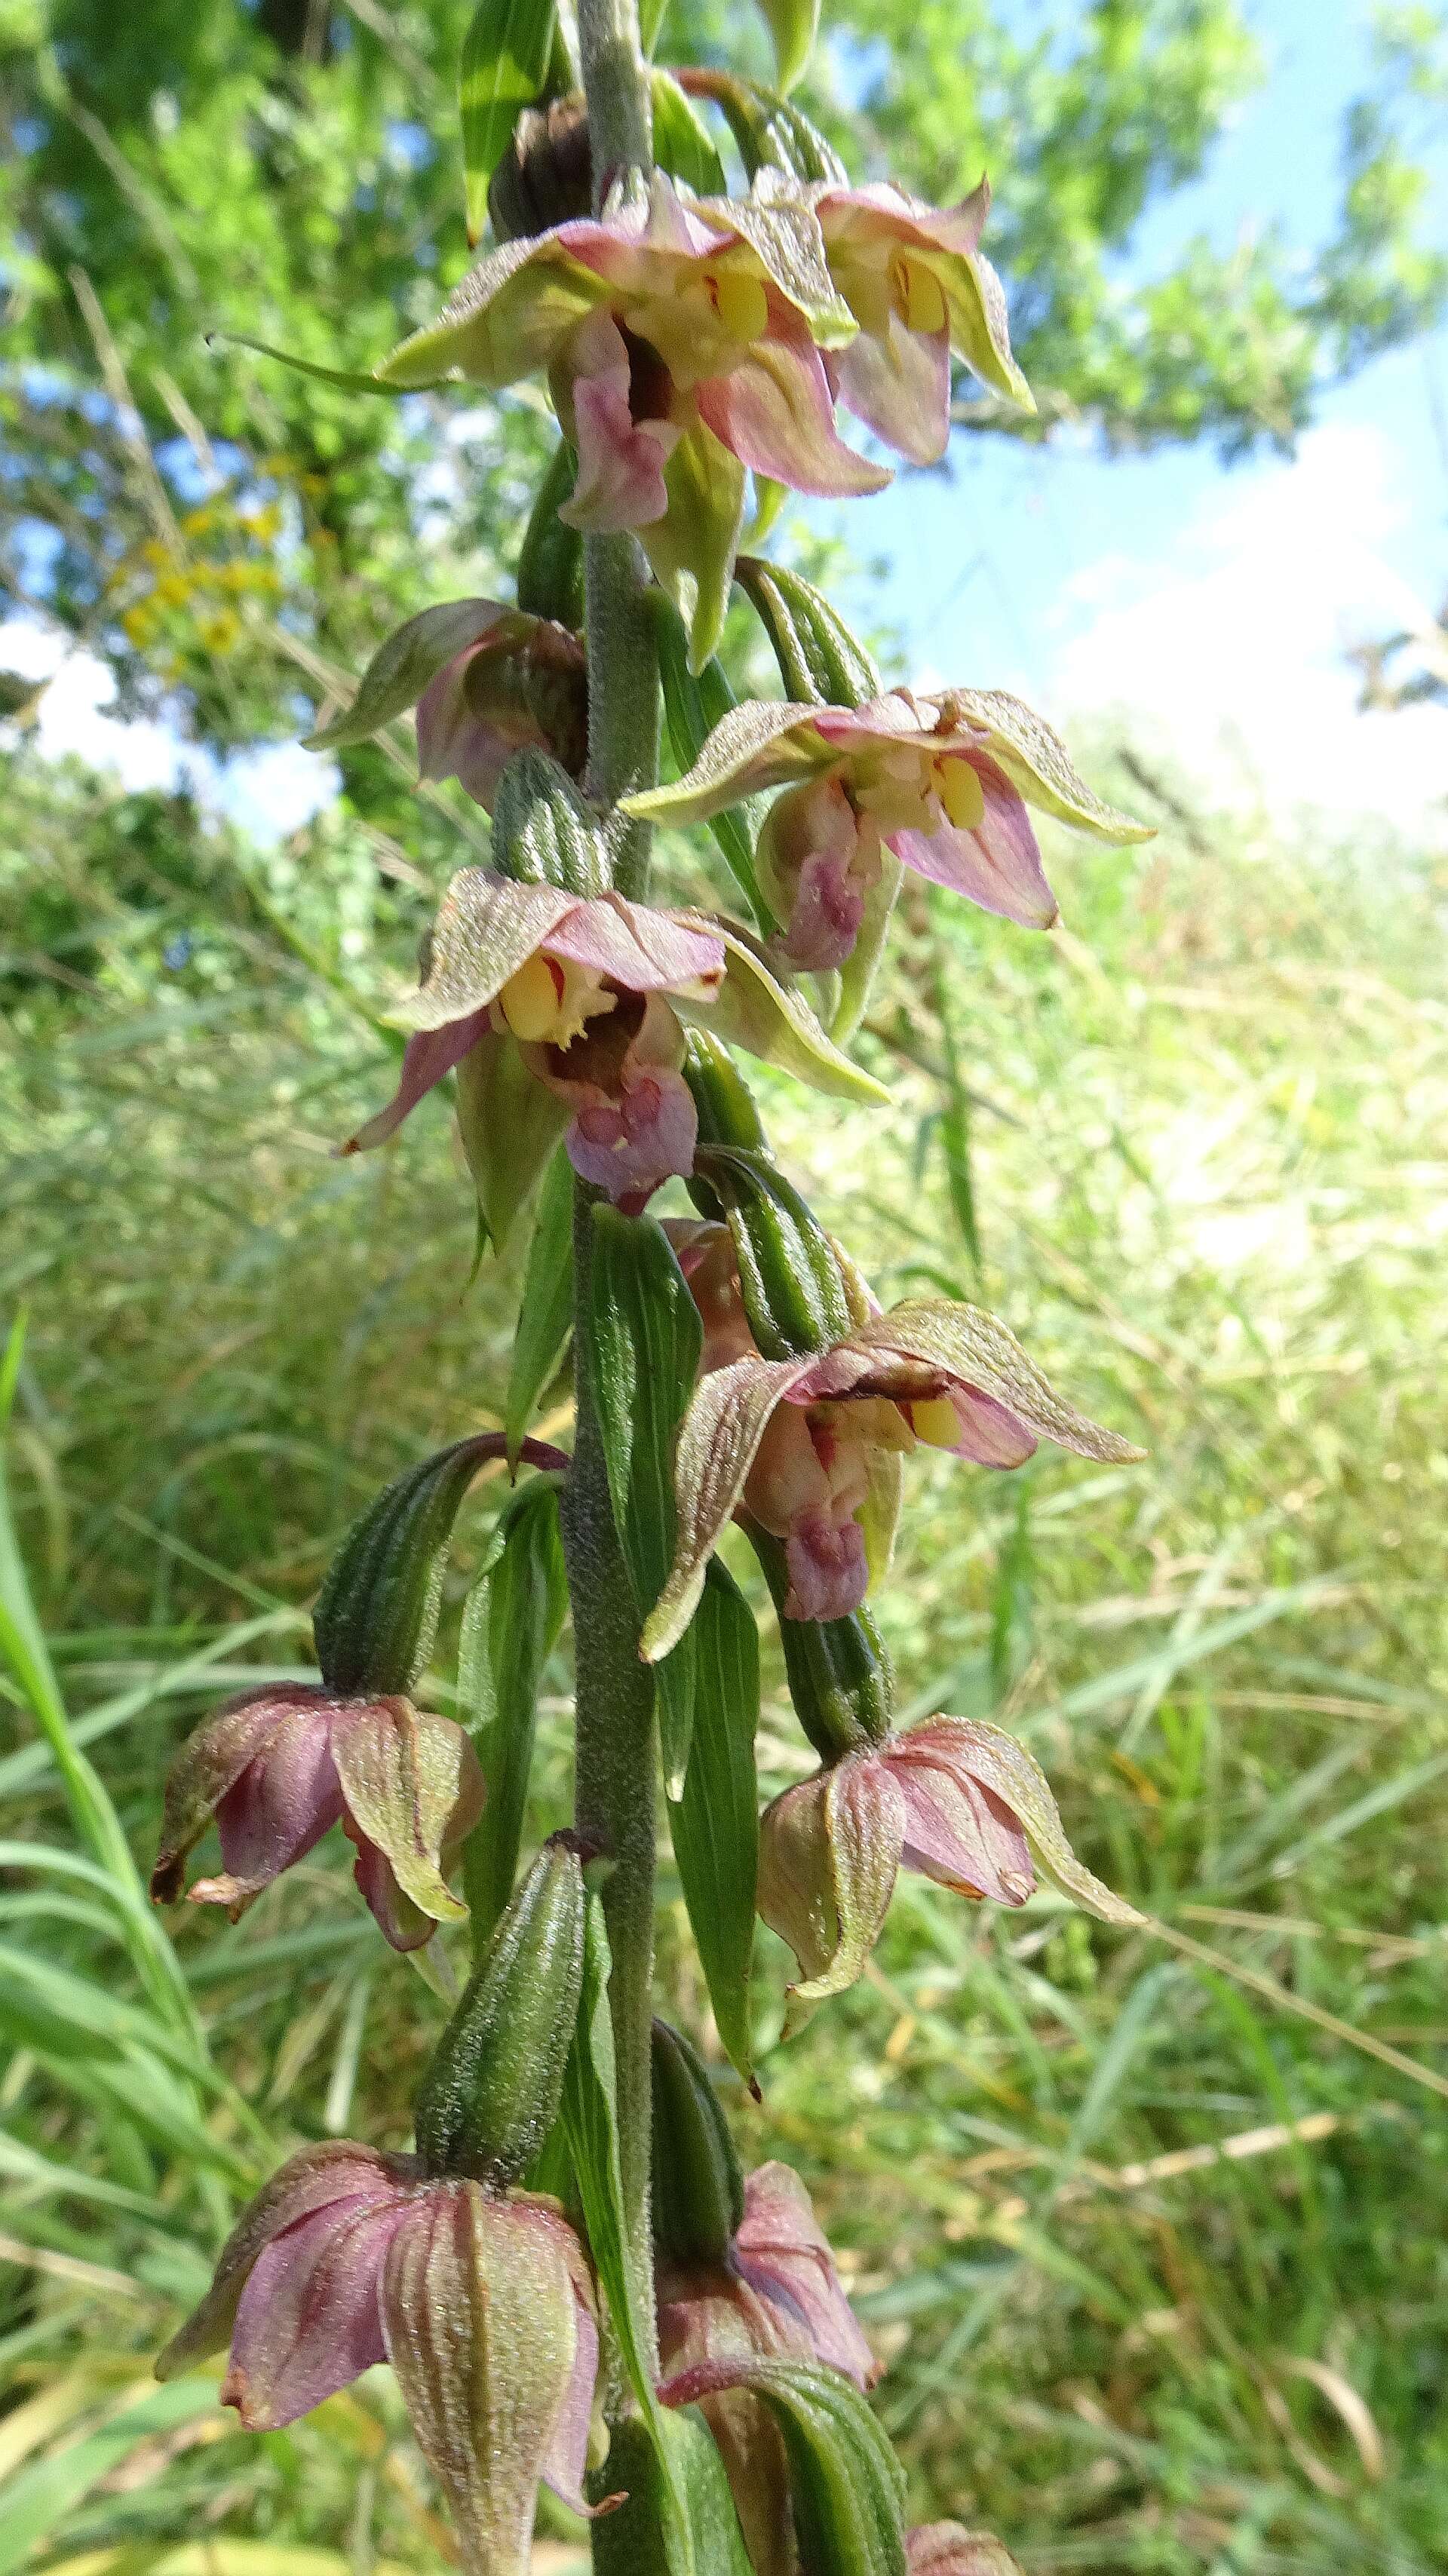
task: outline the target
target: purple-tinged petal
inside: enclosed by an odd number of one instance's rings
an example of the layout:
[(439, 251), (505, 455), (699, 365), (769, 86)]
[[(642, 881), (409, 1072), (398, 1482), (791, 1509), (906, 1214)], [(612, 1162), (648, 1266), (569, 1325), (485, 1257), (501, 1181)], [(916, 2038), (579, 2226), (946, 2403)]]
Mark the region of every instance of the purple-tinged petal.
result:
[(838, 1526), (821, 1513), (805, 1516), (792, 1525), (784, 1543), (790, 1583), (783, 1615), (796, 1620), (827, 1621), (845, 1617), (862, 1603), (868, 1590), (869, 1572), (863, 1531), (853, 1518)]
[(570, 1162), (582, 1178), (605, 1190), (615, 1205), (637, 1214), (655, 1189), (673, 1175), (686, 1176), (692, 1171), (698, 1128), (696, 1104), (683, 1077), (668, 1067), (626, 1069), (619, 1099), (581, 1108), (564, 1139)]
[(273, 1740), (284, 1721), (299, 1712), (325, 1710), (331, 1705), (327, 1694), (312, 1684), (272, 1685), (239, 1696), (197, 1727), (181, 1748), (167, 1777), (159, 1848), (149, 1890), (156, 1903), (171, 1903), (181, 1894), (186, 1857), (208, 1827), (223, 1798)]
[(852, 950), (864, 916), (867, 892), (880, 870), (878, 840), (864, 845), (859, 821), (840, 775), (828, 773), (784, 792), (772, 804), (759, 837), (756, 860), (763, 892), (785, 927), (774, 950), (798, 971), (826, 971), (841, 965)]
[(905, 1801), (906, 1821), (902, 1865), (960, 1893), (1011, 1905), (1022, 1904), (1034, 1888), (1035, 1876), (1025, 1835), (1008, 1807), (976, 1780), (962, 1762), (935, 1758), (931, 1748), (909, 1734), (892, 1742), (884, 1758)]
[(892, 310), (883, 335), (862, 330), (836, 360), (840, 400), (888, 446), (909, 462), (923, 467), (939, 461), (948, 446), (950, 430), (950, 355), (947, 331), (911, 331)]
[(276, 2430), (307, 2413), (386, 2356), (379, 2300), (382, 2265), (408, 2204), (393, 2191), (378, 2200), (318, 2211), (272, 2241), (257, 2258), (239, 2303), (221, 2402), (235, 2406), (248, 2430)]
[(854, 188), (825, 188), (815, 199), (816, 212), (829, 245), (841, 238), (868, 239), (969, 254), (977, 250), (990, 206), (990, 187), (984, 179), (972, 193), (953, 207), (938, 210), (888, 182), (873, 182)]
[(889, 1770), (872, 1752), (853, 1753), (782, 1794), (767, 1808), (761, 1822), (758, 1910), (763, 1920), (793, 1948), (802, 1976), (791, 1992), (807, 2004), (848, 1988), (860, 1975), (883, 1925), (898, 1870), (906, 1823), (905, 1799)]
[(391, 1102), (369, 1120), (336, 1151), (344, 1157), (377, 1147), (393, 1135), (424, 1096), (456, 1067), (490, 1026), (487, 1005), (439, 1028), (420, 1031), (407, 1040), (398, 1088)]
[(343, 1821), (356, 1847), (354, 1876), (357, 1887), (390, 1947), (402, 1954), (424, 1947), (437, 1928), (435, 1919), (420, 1908), (403, 1890), (387, 1856)]
[(679, 426), (664, 420), (634, 421), (630, 403), (631, 358), (622, 335), (607, 313), (599, 312), (586, 323), (570, 345), (571, 384), (569, 390), (579, 471), (572, 494), (558, 514), (565, 524), (597, 535), (641, 528), (662, 518), (669, 506), (663, 468), (680, 435)]
[(797, 2175), (784, 2164), (771, 2161), (745, 2178), (745, 2214), (734, 2241), (734, 2257), (742, 2277), (765, 2298), (786, 2309), (803, 2332), (805, 2354), (840, 2370), (864, 2390), (873, 2385), (880, 2372), (842, 2287), (830, 2247), (816, 2219), (808, 2193)]
[(819, 353), (805, 335), (770, 331), (727, 376), (708, 378), (695, 389), (700, 416), (720, 441), (742, 464), (795, 490), (824, 497), (855, 497), (879, 491), (892, 479), (888, 469), (873, 466), (842, 440), (836, 428), (830, 385)]
[(389, 2196), (403, 2193), (420, 2177), (421, 2167), (414, 2157), (390, 2155), (340, 2139), (303, 2150), (283, 2164), (242, 2213), (221, 2251), (209, 2291), (164, 2350), (156, 2363), (157, 2378), (170, 2379), (226, 2346), (242, 2292), (261, 2251), (276, 2238), (322, 2210), (341, 2211), (379, 2204)]
[(482, 712), (474, 703), (469, 677), (499, 650), (496, 639), (490, 638), (462, 652), (434, 678), (418, 700), (415, 717), (420, 780), (439, 782), (455, 776), (471, 798), (490, 812), (505, 764), (522, 742), (543, 740), (543, 728), (535, 722), (503, 721), (498, 711)]
[(189, 1892), (192, 1902), (225, 1904), (235, 1920), (257, 1893), (314, 1846), (342, 1814), (342, 1795), (330, 1744), (334, 1711), (325, 1706), (298, 1710), (285, 1717), (265, 1749), (227, 1790), (216, 1810), (225, 1874), (196, 1882)]
[(579, 903), (544, 943), (546, 953), (596, 971), (633, 992), (669, 991), (695, 985), (714, 986), (723, 975), (726, 954), (722, 940), (710, 932), (690, 926), (664, 912), (612, 895)]
[(963, 756), (980, 785), (983, 808), (981, 819), (973, 828), (952, 824), (943, 813), (936, 829), (887, 832), (885, 838), (898, 857), (917, 873), (968, 898), (990, 912), (1026, 926), (1048, 928), (1057, 918), (1058, 907), (1043, 870), (1038, 843), (1024, 800), (993, 762), (980, 753)]
[(950, 1442), (933, 1438), (929, 1444), (981, 1465), (1007, 1470), (1019, 1466), (1033, 1455), (1038, 1444), (1036, 1436), (1007, 1406), (962, 1382), (946, 1388), (945, 1397), (955, 1416), (958, 1432)]

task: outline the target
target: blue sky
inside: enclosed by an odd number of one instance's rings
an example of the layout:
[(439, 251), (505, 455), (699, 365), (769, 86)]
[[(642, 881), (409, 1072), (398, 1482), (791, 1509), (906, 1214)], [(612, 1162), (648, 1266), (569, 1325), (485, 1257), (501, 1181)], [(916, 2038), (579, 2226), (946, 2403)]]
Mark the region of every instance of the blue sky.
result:
[[(1421, 619), (1448, 587), (1448, 331), (1424, 347), (1394, 353), (1327, 398), (1295, 457), (1224, 467), (1207, 447), (1106, 460), (1085, 436), (1059, 434), (1039, 449), (995, 439), (957, 440), (950, 476), (904, 474), (888, 492), (843, 514), (820, 505), (810, 515), (845, 535), (856, 556), (887, 559), (882, 589), (859, 594), (865, 616), (885, 616), (902, 637), (911, 676), (1015, 688), (1063, 726), (1108, 714), (1224, 792), (1359, 811), (1384, 811), (1441, 842), (1448, 817), (1448, 710), (1360, 716), (1346, 644)], [(1131, 274), (1150, 276), (1201, 231), (1225, 247), (1246, 227), (1274, 227), (1304, 251), (1332, 228), (1342, 107), (1368, 79), (1372, 19), (1367, 0), (1253, 0), (1248, 13), (1267, 57), (1267, 80), (1216, 149), (1205, 177), (1152, 212), (1132, 252)], [(52, 686), (42, 716), (42, 742), (106, 753), (132, 781), (175, 774), (178, 747), (162, 728), (114, 726), (98, 715), (105, 675), (79, 657)], [(286, 746), (238, 762), (208, 790), (258, 832), (285, 830), (331, 790), (328, 765)], [(1433, 208), (1439, 236), (1448, 242), (1448, 147)]]

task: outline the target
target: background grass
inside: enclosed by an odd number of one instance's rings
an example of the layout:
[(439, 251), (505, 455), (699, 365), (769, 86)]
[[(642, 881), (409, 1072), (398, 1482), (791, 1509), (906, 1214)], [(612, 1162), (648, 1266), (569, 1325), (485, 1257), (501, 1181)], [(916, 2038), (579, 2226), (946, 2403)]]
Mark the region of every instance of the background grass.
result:
[[(862, 1052), (896, 1086), (898, 1115), (872, 1119), (761, 1081), (776, 1144), (889, 1296), (928, 1284), (996, 1306), (1076, 1400), (1151, 1447), (1144, 1469), (1104, 1474), (1053, 1454), (1011, 1479), (915, 1460), (897, 1574), (882, 1604), (907, 1711), (1003, 1715), (1045, 1762), (1082, 1855), (1221, 1966), (1100, 1929), (1043, 1897), (1009, 1919), (905, 1881), (872, 1975), (764, 2066), (764, 2110), (738, 2109), (749, 2154), (786, 2153), (806, 2173), (888, 2371), (879, 2403), (909, 2462), (915, 2509), (996, 2526), (1032, 2571), (1426, 2576), (1448, 2557), (1448, 2148), (1441, 2096), (1287, 2008), (1294, 1999), (1447, 2077), (1443, 1514), (1448, 1463), (1440, 1358), (1448, 1051), (1441, 893), (1407, 850), (1326, 847), (1321, 831), (1220, 820), (1103, 760), (1096, 774), (1164, 825), (1146, 855), (1052, 853), (1069, 930), (1043, 941), (913, 895)], [(0, 2254), (0, 2574), (25, 2564), (123, 2576), (363, 2576), (452, 2554), (385, 2372), (282, 2435), (247, 2438), (216, 2412), (214, 2378), (153, 2388), (148, 2358), (200, 2282), (237, 2194), (299, 2140), (337, 2132), (402, 2143), (411, 2089), (444, 2007), (416, 1966), (382, 1952), (334, 1838), (233, 1928), (188, 1911), (164, 1934), (139, 1897), (171, 1745), (225, 1691), (308, 1666), (306, 1607), (338, 1533), (367, 1491), (423, 1447), (500, 1416), (519, 1263), (470, 1279), (472, 1219), (447, 1116), (431, 1103), (385, 1156), (337, 1165), (328, 1149), (392, 1079), (375, 1007), (404, 972), (433, 889), (393, 846), (334, 815), (264, 859), (202, 826), (184, 804), (10, 763), (0, 833), (7, 1050), (0, 1117), (17, 1142), (0, 1199), (0, 1311), (32, 1310), (8, 1453), (21, 1564), (0, 1554), (11, 1663), (0, 1757), (0, 2163), (7, 2190)], [(551, 1673), (531, 1826), (559, 1820), (567, 1794), (567, 1644)], [(763, 1755), (771, 1788), (806, 1768), (768, 1637)], [(703, 2010), (681, 1908), (666, 1881), (661, 1982), (683, 2013)], [(461, 1533), (455, 1601), (488, 1523), (485, 1482)], [(762, 2013), (775, 2022), (785, 1954), (760, 1935)], [(561, 2522), (539, 2566), (574, 2559)]]

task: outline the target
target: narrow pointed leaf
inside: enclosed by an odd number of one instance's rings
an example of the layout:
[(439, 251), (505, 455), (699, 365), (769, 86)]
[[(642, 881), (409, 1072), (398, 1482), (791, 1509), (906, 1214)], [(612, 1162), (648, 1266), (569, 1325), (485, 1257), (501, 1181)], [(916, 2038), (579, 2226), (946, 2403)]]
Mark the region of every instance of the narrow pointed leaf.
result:
[(755, 1743), (760, 1701), (758, 1639), (753, 1612), (730, 1575), (716, 1562), (710, 1566), (695, 1626), (698, 1674), (693, 1735), (681, 1799), (670, 1812), (674, 1854), (721, 2041), (743, 2081), (753, 2084), (749, 2006), (759, 1842)]
[(458, 1666), (459, 1714), (471, 1734), (488, 1787), (486, 1808), (463, 1847), (462, 1876), (470, 1912), (475, 1956), (481, 1956), (510, 1897), (520, 1852), (535, 1737), (537, 1702), (543, 1671), (566, 1616), (568, 1602), (555, 1485), (539, 1480), (524, 1487), (503, 1512), (485, 1565), (470, 1593), (463, 1617)]
[(760, 0), (760, 5), (770, 31), (775, 53), (780, 91), (788, 92), (801, 75), (812, 51), (820, 13), (819, 0)]
[(728, 192), (726, 173), (712, 139), (676, 80), (667, 71), (655, 70), (651, 75), (654, 156), (656, 164), (700, 196), (726, 197)]
[(487, 184), (511, 137), (518, 114), (541, 94), (547, 79), (556, 21), (556, 0), (480, 0), (460, 49), (458, 90), (463, 149), (467, 230), (470, 243), (477, 242), (487, 222)]
[(504, 1423), (510, 1462), (515, 1461), (538, 1401), (562, 1362), (572, 1329), (572, 1259), (573, 1173), (565, 1155), (556, 1150), (543, 1180), (524, 1279), (505, 1405)]
[[(593, 1211), (594, 1242), (585, 1351), (582, 1355), (598, 1410), (615, 1519), (640, 1618), (651, 1609), (662, 1588), (674, 1554), (675, 1522), (673, 1467), (678, 1431), (691, 1397), (702, 1351), (702, 1330), (696, 1309), (662, 1228), (651, 1218), (630, 1219), (605, 1206)], [(661, 1747), (669, 1794), (677, 1796), (686, 1772), (693, 1721), (696, 1669), (693, 1645), (683, 1633), (658, 1668)]]
[[(634, 2420), (615, 2431), (604, 2473), (610, 2486), (626, 2490), (628, 2500), (611, 2520), (605, 2548), (607, 2564), (632, 2576), (752, 2576), (751, 2565), (737, 2517), (723, 2461), (703, 2419), (693, 2409), (658, 2413), (653, 2431)], [(682, 2530), (677, 2517), (680, 2507), (686, 2520)]]
[(343, 390), (396, 399), (403, 390), (426, 390), (442, 379), (429, 376), (418, 376), (406, 387), (383, 381), (379, 375), (331, 368), (245, 334), (217, 331), (207, 335), (207, 347), (242, 347), (271, 359), (292, 371)]

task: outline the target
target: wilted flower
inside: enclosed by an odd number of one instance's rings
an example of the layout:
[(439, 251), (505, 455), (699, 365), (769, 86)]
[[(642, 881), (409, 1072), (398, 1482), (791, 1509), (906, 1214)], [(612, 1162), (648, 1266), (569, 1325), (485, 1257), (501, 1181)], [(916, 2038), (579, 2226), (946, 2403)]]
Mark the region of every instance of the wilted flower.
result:
[[(864, 2390), (873, 2384), (879, 2370), (846, 2299), (827, 2240), (815, 2219), (806, 2188), (788, 2167), (772, 2161), (745, 2178), (743, 2219), (722, 2262), (659, 2260), (657, 2280), (660, 2359), (665, 2380), (707, 2365), (749, 2358), (820, 2361), (844, 2373)], [(756, 2576), (778, 2576), (793, 2567), (788, 2466), (782, 2435), (765, 2404), (746, 2388), (729, 2388), (703, 2399), (701, 2408), (723, 2458)]]
[(1142, 1918), (1075, 1860), (1045, 1777), (1025, 1747), (998, 1726), (941, 1716), (877, 1745), (862, 1745), (774, 1800), (762, 1819), (758, 1900), (761, 1916), (794, 1950), (802, 1975), (794, 1991), (806, 2004), (843, 1989), (857, 1979), (880, 1931), (901, 1865), (971, 1898), (1020, 1906), (1035, 1888), (1031, 1843), (1050, 1877), (1087, 1909), (1110, 1923), (1137, 1923)]
[(556, 2203), (521, 2192), (490, 2192), (477, 2182), (429, 2176), (420, 2159), (332, 2141), (291, 2158), (245, 2211), (223, 2249), (211, 2290), (157, 2361), (157, 2376), (169, 2379), (230, 2344), (230, 2365), (220, 2394), (251, 2430), (276, 2429), (307, 2413), (375, 2363), (391, 2361), (422, 2451), (447, 2496), (468, 2565), (480, 2576), (527, 2576), (539, 2480), (580, 2512), (598, 2348), (593, 2292), (582, 2249)]
[[(731, 1037), (842, 1096), (881, 1097), (878, 1088), (833, 1047), (798, 997), (785, 991), (741, 932), (729, 925), (636, 904), (613, 892), (585, 900), (549, 884), (515, 882), (471, 867), (454, 878), (430, 936), (425, 984), (405, 1011), (412, 1028), (396, 1097), (342, 1149), (351, 1153), (382, 1143), (436, 1083), (458, 1066), (465, 1137), (475, 1168), (527, 1154), (538, 1169), (562, 1130), (573, 1167), (635, 1212), (664, 1178), (691, 1171), (698, 1116), (682, 1072), (685, 1014), (699, 1013)], [(524, 1092), (541, 1089), (543, 1118), (496, 1094), (509, 1064), (522, 1064)]]
[(355, 1879), (391, 1946), (406, 1951), (426, 1943), (439, 1921), (460, 1919), (467, 1911), (446, 1886), (445, 1871), (481, 1812), (486, 1789), (471, 1741), (458, 1724), (395, 1695), (350, 1698), (315, 1685), (281, 1684), (242, 1694), (197, 1728), (182, 1748), (166, 1784), (160, 1848), (151, 1880), (152, 1897), (168, 1903), (181, 1894), (186, 1856), (216, 1818), (225, 1874), (194, 1883), (191, 1901), (226, 1905), (234, 1922), (265, 1887), (339, 1822), (356, 1847)]
[(706, 1326), (704, 1373), (682, 1426), (676, 1458), (677, 1543), (674, 1567), (644, 1630), (644, 1652), (653, 1661), (669, 1651), (693, 1614), (708, 1558), (737, 1508), (784, 1542), (791, 1586), (784, 1610), (792, 1618), (833, 1619), (858, 1606), (870, 1582), (870, 1497), (882, 1487), (881, 1464), (924, 1443), (983, 1465), (1010, 1468), (1026, 1461), (1044, 1436), (1097, 1461), (1125, 1462), (1144, 1454), (1058, 1397), (1004, 1324), (979, 1309), (946, 1300), (910, 1301), (865, 1317), (829, 1351), (776, 1361), (761, 1358), (750, 1336), (725, 1230), (691, 1226), (674, 1232)]
[(1011, 353), (1005, 300), (999, 278), (978, 247), (991, 196), (984, 181), (961, 205), (938, 211), (885, 182), (858, 188), (824, 186), (812, 192), (832, 277), (861, 328), (834, 363), (841, 400), (889, 446), (915, 464), (933, 464), (944, 454), (950, 434), (950, 353), (960, 356), (989, 387), (1029, 412), (1036, 406)]
[(906, 2553), (909, 2576), (1021, 2576), (1019, 2565), (998, 2540), (988, 2534), (968, 2531), (958, 2522), (942, 2522), (915, 2528), (906, 2535)]
[(684, 778), (625, 800), (627, 811), (679, 825), (707, 819), (756, 791), (779, 785), (787, 789), (766, 818), (759, 845), (760, 883), (785, 926), (784, 951), (800, 967), (836, 966), (850, 951), (885, 848), (916, 872), (1015, 922), (1047, 928), (1058, 914), (1027, 808), (1036, 807), (1108, 844), (1151, 838), (1151, 830), (1102, 802), (1077, 776), (1055, 732), (1019, 701), (1001, 692), (960, 689), (925, 696), (901, 689), (855, 708), (753, 702), (726, 713)]
[(516, 751), (532, 744), (551, 752), (571, 776), (582, 776), (587, 747), (586, 661), (580, 640), (554, 621), (526, 618), (518, 611), (501, 611), (502, 626), (458, 653), (429, 683), (416, 704), (416, 722), (420, 777), (438, 782), (455, 776), (469, 795), (490, 812), (503, 769)]
[(449, 374), (495, 389), (546, 366), (556, 410), (578, 455), (578, 479), (561, 517), (587, 532), (639, 530), (660, 581), (677, 590), (681, 574), (691, 586), (696, 661), (712, 652), (726, 601), (747, 468), (800, 491), (838, 497), (876, 491), (890, 478), (843, 443), (834, 425), (832, 389), (819, 351), (852, 339), (855, 319), (830, 282), (820, 230), (806, 193), (782, 183), (742, 200), (682, 200), (662, 174), (599, 217), (574, 220), (487, 252), (432, 323), (406, 341), (377, 373), (390, 384), (415, 386)]

